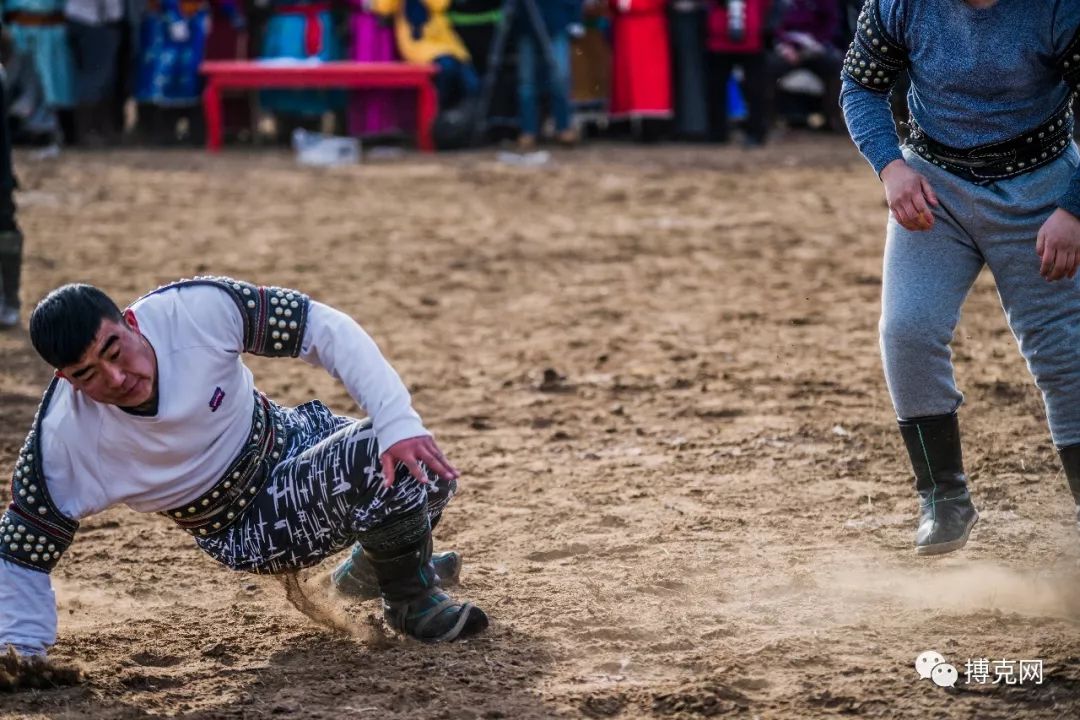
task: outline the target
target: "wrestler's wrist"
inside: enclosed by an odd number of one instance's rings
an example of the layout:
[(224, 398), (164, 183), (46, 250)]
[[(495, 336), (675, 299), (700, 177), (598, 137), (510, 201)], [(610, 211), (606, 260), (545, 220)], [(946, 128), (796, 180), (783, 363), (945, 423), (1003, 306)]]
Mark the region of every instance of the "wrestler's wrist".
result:
[(1071, 220), (1080, 222), (1080, 207), (1070, 207), (1059, 205), (1056, 210), (1058, 212), (1064, 213), (1065, 217)]
[(909, 169), (906, 161), (902, 158), (897, 158), (883, 167), (879, 175), (882, 182), (886, 182), (898, 172)]

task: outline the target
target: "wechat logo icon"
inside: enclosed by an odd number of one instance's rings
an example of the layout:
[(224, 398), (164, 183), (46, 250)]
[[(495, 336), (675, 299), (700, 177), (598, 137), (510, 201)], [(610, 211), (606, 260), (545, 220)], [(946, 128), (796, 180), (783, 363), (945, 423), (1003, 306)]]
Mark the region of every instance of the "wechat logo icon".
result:
[(921, 679), (929, 679), (936, 685), (940, 687), (955, 687), (958, 677), (958, 671), (953, 665), (949, 664), (941, 654), (935, 651), (926, 651), (918, 655), (915, 661), (915, 668)]

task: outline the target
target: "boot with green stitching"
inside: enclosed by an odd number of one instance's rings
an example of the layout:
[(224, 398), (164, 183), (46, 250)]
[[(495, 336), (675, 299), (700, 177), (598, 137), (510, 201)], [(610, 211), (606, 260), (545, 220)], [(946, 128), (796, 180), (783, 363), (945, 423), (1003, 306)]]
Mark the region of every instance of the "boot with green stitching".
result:
[(1059, 455), (1061, 459), (1069, 488), (1076, 505), (1076, 513), (1075, 517), (1077, 530), (1080, 531), (1080, 445), (1073, 445), (1058, 449)]
[(915, 540), (916, 552), (921, 555), (933, 555), (951, 552), (964, 547), (979, 516), (971, 500), (963, 465), (958, 418), (955, 412), (947, 415), (933, 416), (900, 421), (899, 425), (915, 475), (915, 488), (921, 498), (919, 523)]

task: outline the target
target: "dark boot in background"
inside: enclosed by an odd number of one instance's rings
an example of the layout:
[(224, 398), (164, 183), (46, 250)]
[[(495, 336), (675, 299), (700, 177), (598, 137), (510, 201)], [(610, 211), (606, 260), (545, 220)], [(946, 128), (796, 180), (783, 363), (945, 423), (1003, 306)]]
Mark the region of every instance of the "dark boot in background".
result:
[(958, 418), (953, 414), (901, 420), (899, 425), (915, 475), (915, 487), (921, 499), (920, 516), (916, 537), (916, 552), (921, 555), (941, 554), (957, 550), (965, 545), (978, 516), (969, 494), (963, 464)]
[(18, 325), (20, 318), (20, 305), (19, 294), (21, 274), (23, 243), (23, 237), (21, 231), (17, 229), (12, 230), (0, 231), (0, 285), (2, 285), (2, 304), (0, 304), (0, 329), (10, 328)]

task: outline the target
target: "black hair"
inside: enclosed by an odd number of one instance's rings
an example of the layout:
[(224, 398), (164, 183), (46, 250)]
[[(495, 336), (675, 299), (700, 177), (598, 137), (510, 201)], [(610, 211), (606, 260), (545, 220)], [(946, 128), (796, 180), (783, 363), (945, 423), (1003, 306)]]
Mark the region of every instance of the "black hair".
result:
[(87, 284), (68, 284), (54, 290), (38, 303), (30, 316), (29, 327), (32, 345), (43, 360), (55, 368), (64, 368), (79, 361), (93, 342), (103, 320), (123, 322), (123, 316), (114, 301), (98, 288)]

